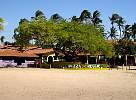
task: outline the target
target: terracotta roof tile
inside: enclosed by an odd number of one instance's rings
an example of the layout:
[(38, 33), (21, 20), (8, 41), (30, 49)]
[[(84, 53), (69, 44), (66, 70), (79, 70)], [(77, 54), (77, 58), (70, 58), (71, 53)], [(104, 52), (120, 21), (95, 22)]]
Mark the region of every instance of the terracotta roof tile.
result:
[(17, 50), (18, 48), (11, 46), (12, 47), (5, 46), (3, 47), (1, 47), (0, 50), (0, 56), (6, 56), (21, 57), (38, 57), (38, 54), (42, 54), (47, 55), (54, 53), (54, 50), (52, 49), (44, 49), (36, 47), (30, 47), (26, 49), (28, 50), (21, 52)]

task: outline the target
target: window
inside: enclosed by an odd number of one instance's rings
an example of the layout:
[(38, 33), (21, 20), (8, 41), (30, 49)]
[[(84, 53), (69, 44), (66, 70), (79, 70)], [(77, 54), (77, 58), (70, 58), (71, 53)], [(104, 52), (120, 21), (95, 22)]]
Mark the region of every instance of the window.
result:
[(47, 60), (47, 57), (45, 55), (44, 60)]
[(54, 56), (54, 60), (57, 60), (57, 56)]

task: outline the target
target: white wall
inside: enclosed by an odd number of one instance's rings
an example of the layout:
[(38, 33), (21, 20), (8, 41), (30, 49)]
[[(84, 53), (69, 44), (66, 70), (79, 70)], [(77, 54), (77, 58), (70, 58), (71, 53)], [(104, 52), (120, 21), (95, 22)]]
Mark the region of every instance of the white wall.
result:
[(55, 53), (53, 54), (51, 54), (47, 56), (47, 60), (46, 60), (48, 63), (48, 59), (50, 56), (53, 57), (53, 62), (56, 61), (60, 61), (59, 60), (57, 56), (57, 60), (54, 59)]
[(17, 66), (17, 63), (14, 63), (14, 60), (0, 60), (0, 67), (5, 67), (9, 65), (12, 67)]

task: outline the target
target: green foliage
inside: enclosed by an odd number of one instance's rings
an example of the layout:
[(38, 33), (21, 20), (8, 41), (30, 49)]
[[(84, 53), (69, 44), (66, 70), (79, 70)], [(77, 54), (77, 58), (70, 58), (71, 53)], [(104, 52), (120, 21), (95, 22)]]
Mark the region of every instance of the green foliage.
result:
[(115, 49), (116, 55), (132, 55), (136, 54), (136, 45), (134, 44), (135, 43), (129, 40), (123, 39), (124, 40), (119, 40), (115, 46)]
[(75, 22), (71, 21), (73, 22), (64, 22), (60, 23), (60, 26), (61, 30), (57, 33), (57, 37), (59, 42), (59, 46), (63, 47), (63, 49), (70, 50), (76, 50), (76, 48), (80, 48), (81, 51), (81, 49), (87, 51), (93, 55), (96, 54), (108, 54), (109, 50), (110, 50), (110, 46), (106, 43), (102, 34), (102, 32), (98, 27), (98, 29), (92, 24), (78, 24), (80, 23), (73, 21)]
[(92, 16), (91, 19), (91, 20), (95, 27), (96, 26), (98, 25), (103, 22), (102, 21), (100, 18), (100, 13), (97, 9), (96, 11), (94, 11)]
[(60, 21), (64, 19), (60, 16), (60, 15), (56, 13), (57, 14), (53, 14), (50, 19), (52, 21), (56, 23), (60, 22)]
[[(15, 30), (14, 39), (15, 37), (16, 43), (17, 45), (21, 47), (22, 50), (25, 46), (25, 48), (30, 45), (29, 41), (32, 39), (36, 40), (35, 44), (41, 47), (45, 47), (45, 45), (49, 45), (53, 46), (55, 43), (57, 48), (74, 52), (75, 51), (80, 49), (81, 50), (86, 51), (92, 54), (93, 55), (99, 54), (103, 54), (108, 55), (111, 48), (105, 41), (103, 35), (104, 30), (103, 26), (98, 25), (96, 26), (95, 27), (94, 23), (80, 23), (74, 19), (75, 20), (68, 21), (61, 18), (60, 15), (56, 14), (53, 15), (50, 20), (46, 20), (44, 14), (40, 11), (36, 11), (35, 17), (33, 18), (29, 21), (26, 19), (22, 19), (20, 20), (19, 25)], [(81, 13), (80, 19), (82, 20), (80, 21), (86, 21), (87, 19), (91, 18), (89, 11), (85, 10)], [(96, 11), (93, 16), (95, 22), (95, 18), (99, 18), (100, 16), (100, 12)], [(97, 21), (95, 24), (99, 24)]]
[(124, 29), (123, 31), (124, 35), (123, 39), (127, 39), (130, 40), (132, 35), (131, 33), (131, 29), (132, 29), (131, 25), (126, 25), (125, 24)]
[(136, 24), (135, 22), (132, 26), (132, 37), (134, 40), (135, 42), (136, 40)]
[(50, 65), (46, 63), (42, 63), (44, 64), (41, 64), (41, 68), (49, 69), (50, 67)]
[(4, 21), (1, 17), (0, 20), (0, 31), (4, 30), (3, 29), (3, 25)]
[(15, 44), (20, 47), (20, 51), (21, 50), (25, 47), (25, 49), (28, 45), (29, 47), (29, 41), (31, 38), (32, 32), (29, 25), (29, 22), (25, 20), (24, 22), (24, 20), (20, 20), (19, 25), (14, 31), (14, 37), (16, 41)]
[(79, 18), (80, 23), (81, 22), (86, 21), (91, 18), (91, 13), (87, 10), (83, 10), (81, 13), (80, 17)]
[(102, 68), (108, 68), (110, 66), (107, 64), (102, 64), (102, 66), (101, 64)]
[(5, 36), (1, 36), (0, 39), (1, 43), (4, 43)]
[(116, 40), (118, 35), (117, 36), (117, 31), (115, 27), (111, 27), (110, 30), (109, 32), (108, 30), (108, 38), (111, 38), (112, 40)]
[(69, 66), (67, 65), (74, 65), (72, 66), (76, 65), (80, 65), (80, 62), (66, 62), (62, 61), (64, 62), (53, 62), (52, 67), (53, 68), (65, 68)]
[(55, 38), (55, 34), (54, 36), (55, 32), (54, 33), (55, 29), (55, 23), (51, 21), (48, 21), (41, 19), (37, 20), (32, 20), (30, 23), (30, 27), (32, 30), (33, 35), (32, 38), (35, 39), (38, 46), (43, 46), (45, 44), (52, 45), (56, 39)]

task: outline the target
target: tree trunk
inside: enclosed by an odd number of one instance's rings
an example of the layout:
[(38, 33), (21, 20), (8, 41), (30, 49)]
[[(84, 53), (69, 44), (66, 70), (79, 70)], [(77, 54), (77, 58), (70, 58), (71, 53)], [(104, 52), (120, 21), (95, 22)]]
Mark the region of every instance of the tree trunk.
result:
[(120, 36), (120, 40), (121, 38), (121, 34), (122, 36), (121, 31), (121, 26), (119, 26)]

